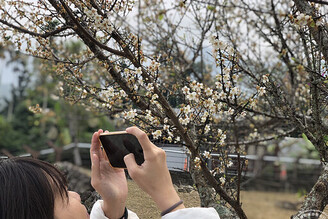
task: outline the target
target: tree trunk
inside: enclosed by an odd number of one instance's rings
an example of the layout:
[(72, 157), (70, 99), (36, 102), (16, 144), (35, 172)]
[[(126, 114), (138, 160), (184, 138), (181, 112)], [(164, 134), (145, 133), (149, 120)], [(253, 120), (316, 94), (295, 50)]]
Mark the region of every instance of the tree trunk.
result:
[(206, 182), (206, 180), (204, 176), (203, 177), (202, 171), (195, 168), (195, 166), (193, 162), (194, 158), (193, 159), (192, 157), (190, 170), (191, 176), (199, 194), (201, 207), (211, 207), (215, 208), (221, 218), (228, 219), (233, 219), (238, 218), (238, 216), (222, 203), (219, 202), (217, 198), (217, 194), (214, 188), (208, 185), (210, 184)]
[(74, 160), (74, 164), (78, 166), (80, 166), (82, 165), (82, 161), (78, 146), (78, 130), (79, 122), (77, 116), (77, 110), (72, 107), (71, 110), (71, 112), (69, 114), (69, 127), (70, 133), (72, 137), (74, 145), (73, 154)]
[[(308, 195), (306, 197), (298, 213), (299, 214), (302, 212), (309, 210), (314, 210), (323, 211), (328, 202), (328, 167), (325, 167), (323, 171), (315, 184)], [(290, 218), (293, 218), (297, 215), (294, 215)]]
[(62, 156), (63, 148), (61, 147), (56, 146), (53, 142), (49, 141), (47, 143), (50, 147), (54, 149), (55, 157), (55, 162), (61, 162), (62, 158)]
[(80, 166), (82, 166), (82, 161), (78, 146), (78, 141), (77, 143), (75, 139), (74, 145), (74, 149), (73, 153), (74, 155), (74, 161), (75, 165)]

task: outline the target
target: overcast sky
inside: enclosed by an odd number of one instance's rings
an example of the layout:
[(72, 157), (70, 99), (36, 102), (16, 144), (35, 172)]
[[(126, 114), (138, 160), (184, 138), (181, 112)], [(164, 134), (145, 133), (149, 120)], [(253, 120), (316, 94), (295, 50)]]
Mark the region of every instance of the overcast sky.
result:
[(10, 66), (6, 65), (6, 62), (9, 60), (7, 59), (0, 59), (0, 86), (3, 85), (11, 84), (13, 83), (17, 84), (17, 76), (13, 73), (12, 68), (13, 68), (13, 64), (9, 65)]

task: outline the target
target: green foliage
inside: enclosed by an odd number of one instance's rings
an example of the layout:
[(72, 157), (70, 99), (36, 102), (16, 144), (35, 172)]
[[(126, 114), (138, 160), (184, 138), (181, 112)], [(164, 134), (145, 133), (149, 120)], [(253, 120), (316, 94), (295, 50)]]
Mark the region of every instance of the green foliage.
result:
[(309, 158), (315, 159), (319, 159), (319, 154), (312, 142), (310, 141), (304, 133), (302, 133), (302, 137), (304, 140), (305, 144), (299, 146), (302, 148), (306, 149), (306, 154), (303, 155)]
[[(19, 87), (14, 87), (11, 100), (7, 101), (7, 105), (0, 114), (0, 154), (2, 149), (6, 149), (15, 156), (26, 152), (23, 148), (25, 144), (36, 151), (49, 147), (47, 142), (51, 142), (55, 145), (60, 147), (69, 144), (75, 140), (79, 142), (90, 142), (92, 134), (100, 128), (107, 130), (114, 130), (114, 128), (105, 116), (101, 115), (85, 110), (85, 107), (67, 102), (57, 97), (57, 86), (58, 82), (56, 78), (49, 77), (49, 72), (56, 70), (50, 63), (34, 60), (35, 69), (33, 75), (34, 80), (32, 84), (29, 77), (20, 77), (23, 81), (19, 82), (25, 86)], [(17, 72), (21, 75), (31, 75), (26, 68), (27, 63), (24, 58), (18, 56), (11, 59), (13, 64), (21, 65), (23, 68), (17, 68)], [(81, 50), (83, 45), (79, 42), (70, 42), (65, 45), (70, 54), (78, 54)], [(32, 113), (29, 109), (30, 106), (36, 107), (37, 103), (40, 107), (40, 112)]]
[(324, 140), (326, 144), (327, 147), (328, 145), (328, 135), (325, 135), (324, 138)]
[(215, 10), (215, 6), (209, 5), (207, 7), (208, 10), (214, 11)]
[(0, 145), (0, 149), (13, 150), (19, 150), (18, 147), (18, 146), (21, 142), (20, 143), (19, 133), (14, 131), (14, 130), (11, 124), (6, 121), (3, 116), (0, 115), (0, 140), (1, 138)]
[(82, 42), (78, 41), (74, 41), (76, 42), (70, 42), (70, 43), (66, 45), (66, 50), (73, 54), (79, 54), (81, 51), (83, 47), (83, 46)]
[(302, 138), (304, 139), (306, 143), (306, 147), (310, 150), (316, 149), (315, 148), (311, 141), (309, 140), (308, 139), (306, 135), (304, 134), (306, 133), (302, 133)]
[(300, 198), (304, 197), (307, 193), (307, 191), (303, 188), (304, 189), (299, 189), (297, 192), (297, 196)]
[(158, 20), (163, 20), (164, 16), (162, 13), (160, 14), (159, 14), (158, 18), (160, 19)]
[(0, 149), (4, 149), (8, 150), (11, 154), (19, 154), (24, 152), (23, 145), (29, 146), (35, 149), (38, 148), (35, 146), (41, 145), (45, 138), (39, 134), (38, 127), (39, 124), (38, 121), (34, 118), (32, 113), (27, 110), (25, 102), (19, 103), (14, 112), (12, 119), (8, 121), (2, 116), (0, 127)]

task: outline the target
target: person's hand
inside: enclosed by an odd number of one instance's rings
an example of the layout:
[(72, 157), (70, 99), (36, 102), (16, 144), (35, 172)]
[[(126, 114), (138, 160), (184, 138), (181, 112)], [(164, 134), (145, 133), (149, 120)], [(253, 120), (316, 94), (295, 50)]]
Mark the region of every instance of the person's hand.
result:
[(116, 219), (122, 217), (124, 213), (128, 190), (125, 174), (123, 169), (112, 168), (110, 165), (105, 152), (102, 151), (101, 146), (99, 139), (99, 135), (104, 132), (100, 130), (93, 134), (91, 142), (90, 155), (92, 163), (91, 170), (91, 184), (95, 189), (101, 196), (104, 201), (102, 207), (105, 214), (108, 218), (112, 219)]
[[(160, 210), (163, 211), (167, 209), (179, 201), (181, 200), (178, 195), (173, 186), (172, 180), (166, 163), (166, 158), (165, 151), (159, 148), (152, 143), (149, 139), (146, 133), (142, 131), (136, 127), (131, 127), (126, 129), (127, 132), (136, 136), (143, 149), (144, 156), (145, 160), (143, 164), (139, 166), (135, 161), (134, 155), (131, 153), (124, 157), (124, 161), (127, 167), (129, 174), (133, 180), (137, 183), (140, 188), (150, 195), (157, 205)], [(179, 205), (175, 210), (184, 208), (184, 205)]]

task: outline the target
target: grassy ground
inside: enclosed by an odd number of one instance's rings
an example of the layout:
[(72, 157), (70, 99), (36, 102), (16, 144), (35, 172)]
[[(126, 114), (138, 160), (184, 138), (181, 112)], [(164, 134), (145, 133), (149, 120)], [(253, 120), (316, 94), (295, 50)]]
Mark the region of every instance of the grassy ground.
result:
[[(286, 202), (290, 202), (295, 203), (300, 201), (295, 194), (272, 192), (244, 191), (241, 194), (241, 198), (246, 215), (251, 219), (279, 219), (290, 218), (291, 215), (297, 212), (294, 210), (287, 210), (279, 207), (282, 203)], [(129, 195), (128, 200), (127, 207), (138, 214), (139, 218), (143, 219), (147, 219), (160, 218), (160, 213), (157, 209), (155, 204), (150, 198), (150, 197), (137, 187), (137, 186), (134, 182), (129, 180), (128, 184), (129, 188)], [(180, 197), (184, 200), (186, 207), (195, 207), (199, 206), (199, 198), (197, 193), (198, 192), (194, 191), (190, 193), (179, 193)]]

